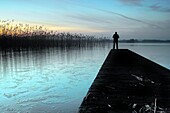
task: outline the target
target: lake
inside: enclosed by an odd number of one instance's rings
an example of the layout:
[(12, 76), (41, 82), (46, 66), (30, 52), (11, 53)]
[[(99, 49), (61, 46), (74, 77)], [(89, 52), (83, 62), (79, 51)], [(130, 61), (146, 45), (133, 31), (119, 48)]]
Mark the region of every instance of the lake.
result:
[[(50, 48), (39, 50), (24, 50), (19, 52), (15, 51), (0, 51), (0, 112), (7, 113), (27, 113), (25, 112), (32, 113), (76, 113), (80, 105), (88, 90), (96, 76), (102, 64), (107, 56), (109, 52), (112, 47), (111, 43), (102, 44), (88, 47), (76, 48), (66, 48), (68, 49), (60, 48)], [(169, 69), (170, 69), (170, 51), (170, 44), (158, 43), (120, 43), (120, 49), (129, 49), (159, 64)]]

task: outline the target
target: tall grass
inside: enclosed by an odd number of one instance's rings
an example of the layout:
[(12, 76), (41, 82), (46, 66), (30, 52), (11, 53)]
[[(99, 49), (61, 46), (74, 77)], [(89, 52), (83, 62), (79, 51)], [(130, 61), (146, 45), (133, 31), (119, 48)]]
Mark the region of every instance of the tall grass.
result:
[(31, 48), (35, 48), (54, 47), (63, 47), (67, 48), (70, 47), (74, 47), (91, 46), (97, 43), (98, 43), (105, 41), (109, 41), (105, 38), (101, 39), (96, 38), (93, 36), (84, 35), (80, 34), (64, 33), (66, 32), (60, 33), (61, 32), (51, 31), (47, 30), (44, 26), (31, 26), (28, 24), (14, 24), (14, 20), (8, 21), (10, 20), (0, 20), (0, 48), (3, 49), (7, 49), (11, 48), (16, 49)]

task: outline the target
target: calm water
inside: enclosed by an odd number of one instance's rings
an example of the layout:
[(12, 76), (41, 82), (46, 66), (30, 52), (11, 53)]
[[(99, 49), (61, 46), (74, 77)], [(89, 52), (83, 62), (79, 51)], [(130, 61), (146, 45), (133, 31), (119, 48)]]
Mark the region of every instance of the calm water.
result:
[[(86, 48), (82, 48), (76, 49), (77, 48), (66, 49), (52, 48), (46, 49), (39, 51), (33, 51), (11, 52), (0, 52), (0, 112), (7, 113), (44, 113), (76, 113), (80, 105), (90, 86), (97, 74), (99, 70), (107, 55), (112, 47), (111, 43), (106, 45)], [(160, 64), (169, 69), (170, 69), (170, 54), (169, 52), (170, 48), (170, 44), (120, 44), (120, 48), (127, 48), (136, 52)]]

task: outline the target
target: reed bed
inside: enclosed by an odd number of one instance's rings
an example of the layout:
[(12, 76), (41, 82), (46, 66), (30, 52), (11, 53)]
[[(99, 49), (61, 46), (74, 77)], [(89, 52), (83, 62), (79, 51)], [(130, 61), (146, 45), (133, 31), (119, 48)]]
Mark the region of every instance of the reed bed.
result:
[(43, 26), (37, 26), (39, 25), (33, 26), (32, 26), (28, 24), (23, 24), (17, 23), (19, 24), (13, 24), (16, 22), (13, 20), (0, 20), (0, 49), (11, 49), (9, 48), (16, 49), (33, 48), (37, 48), (56, 47), (61, 47), (65, 48), (74, 47), (78, 47), (93, 46), (102, 42), (109, 41), (107, 38), (95, 38), (94, 36), (90, 36), (81, 34), (65, 32), (61, 32), (53, 31), (49, 30), (42, 25)]

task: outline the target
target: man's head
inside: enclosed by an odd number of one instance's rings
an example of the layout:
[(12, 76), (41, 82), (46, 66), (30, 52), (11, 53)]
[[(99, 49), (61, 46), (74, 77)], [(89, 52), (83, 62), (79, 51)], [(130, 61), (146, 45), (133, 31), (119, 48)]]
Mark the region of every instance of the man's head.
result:
[(114, 33), (117, 34), (117, 32)]

